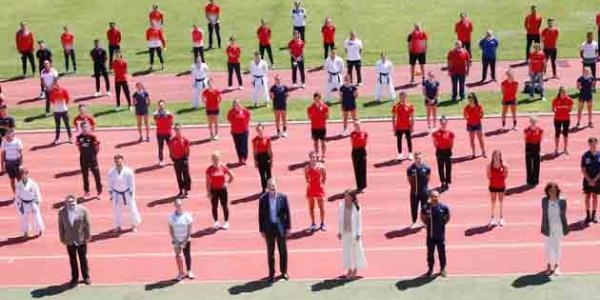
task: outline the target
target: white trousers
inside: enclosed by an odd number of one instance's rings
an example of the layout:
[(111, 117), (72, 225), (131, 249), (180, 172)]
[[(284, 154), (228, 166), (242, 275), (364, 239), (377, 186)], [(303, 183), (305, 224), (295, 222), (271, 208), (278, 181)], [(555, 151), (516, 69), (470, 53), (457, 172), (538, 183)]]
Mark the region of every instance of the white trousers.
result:
[(112, 195), (112, 201), (114, 212), (115, 218), (114, 223), (115, 227), (121, 227), (122, 223), (121, 215), (123, 210), (129, 210), (130, 224), (136, 226), (142, 222), (141, 217), (138, 210), (137, 205), (135, 200), (129, 192), (125, 192), (125, 202), (121, 193), (114, 192)]
[(342, 85), (342, 82), (340, 74), (334, 75), (327, 73), (327, 81), (325, 89), (325, 101), (330, 102), (332, 98), (332, 94), (335, 90), (339, 91), (339, 89)]
[(342, 233), (342, 238), (341, 238), (343, 249), (343, 270), (354, 269), (361, 269), (366, 267), (366, 260), (363, 247), (362, 240), (357, 241), (355, 236), (348, 232)]
[(389, 76), (383, 76), (377, 75), (375, 89), (375, 99), (379, 101), (380, 100), (381, 100), (382, 93), (384, 92), (388, 95), (390, 100), (395, 100), (396, 97), (395, 92), (395, 88), (393, 82), (392, 74), (387, 75)]
[(262, 95), (263, 102), (265, 103), (269, 103), (270, 101), (269, 90), (268, 79), (266, 75), (265, 76), (258, 78), (253, 76), (252, 84), (253, 86), (252, 99), (253, 103), (258, 103)]
[(206, 85), (206, 78), (204, 81), (198, 82), (195, 81), (193, 85), (192, 102), (192, 107), (197, 108), (199, 108), (201, 104), (201, 99), (203, 90)]
[(552, 265), (560, 263), (561, 253), (561, 242), (563, 237), (562, 226), (563, 225), (559, 223), (555, 224), (550, 223), (550, 236), (546, 237), (545, 244), (545, 248), (546, 262)]
[(46, 229), (45, 228), (39, 206), (39, 204), (35, 202), (29, 203), (23, 203), (23, 213), (19, 212), (21, 227), (21, 232), (25, 233), (29, 232), (30, 219), (32, 219), (33, 227), (35, 233), (38, 234)]

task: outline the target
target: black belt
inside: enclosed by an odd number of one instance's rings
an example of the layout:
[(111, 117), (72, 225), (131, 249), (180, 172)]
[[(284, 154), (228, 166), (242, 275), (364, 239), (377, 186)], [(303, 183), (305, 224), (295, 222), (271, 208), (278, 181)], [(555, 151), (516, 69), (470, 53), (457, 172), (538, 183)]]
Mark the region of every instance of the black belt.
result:
[(123, 200), (123, 203), (126, 207), (127, 203), (126, 193), (130, 191), (128, 188), (127, 190), (120, 192), (122, 191), (119, 191), (113, 190), (114, 193), (116, 193), (121, 196)]
[(329, 82), (332, 82), (332, 78), (335, 76), (337, 79), (338, 83), (340, 83), (340, 79), (339, 74), (341, 72), (329, 72), (328, 70), (329, 76)]
[(380, 84), (383, 84), (382, 79), (382, 77), (384, 77), (388, 78), (388, 84), (389, 82), (389, 73), (379, 73), (378, 76), (378, 80)]
[(263, 79), (264, 75), (261, 76), (253, 75), (254, 79), (254, 83), (257, 79), (260, 79), (261, 86), (264, 85), (264, 81)]
[(199, 79), (195, 79), (196, 82), (201, 82), (205, 81), (206, 78), (203, 78)]
[(203, 78), (199, 79), (194, 79), (197, 84), (199, 82), (201, 84), (201, 88), (204, 88), (205, 87), (205, 83), (203, 82), (207, 79), (206, 78)]

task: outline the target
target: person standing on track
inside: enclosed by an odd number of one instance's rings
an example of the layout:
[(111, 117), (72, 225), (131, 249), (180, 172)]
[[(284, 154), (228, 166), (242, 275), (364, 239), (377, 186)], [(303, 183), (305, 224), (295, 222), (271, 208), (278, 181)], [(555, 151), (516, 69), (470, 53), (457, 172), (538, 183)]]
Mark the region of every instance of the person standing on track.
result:
[(276, 73), (275, 78), (275, 84), (271, 87), (270, 92), (270, 97), (273, 101), (273, 106), (275, 122), (277, 133), (276, 137), (287, 137), (287, 101), (289, 94), (289, 88), (285, 85), (282, 84), (280, 75)]
[[(53, 54), (52, 53), (46, 46), (45, 42), (43, 40), (39, 40), (41, 41), (38, 41), (38, 49), (36, 52), (36, 57), (38, 60), (38, 64), (41, 73), (41, 71), (46, 60), (47, 61), (51, 63), (52, 63)], [(40, 96), (41, 99), (44, 95), (43, 90), (43, 85), (41, 85)]]
[(115, 232), (121, 232), (121, 211), (126, 208), (129, 212), (130, 223), (132, 227), (132, 232), (137, 232), (138, 225), (142, 222), (142, 220), (137, 207), (135, 176), (133, 171), (128, 167), (124, 165), (124, 157), (120, 154), (114, 155), (114, 162), (115, 166), (108, 172), (108, 183), (110, 199), (112, 203), (115, 217)]
[(467, 16), (467, 12), (460, 12), (460, 19), (455, 25), (455, 32), (457, 35), (457, 40), (461, 42), (463, 46), (468, 52), (470, 57), (472, 57), (471, 48), (471, 37), (473, 29), (473, 25), (471, 21)]
[(122, 54), (119, 50), (116, 54), (116, 58), (113, 62), (114, 78), (115, 83), (116, 101), (116, 111), (121, 111), (121, 89), (127, 101), (128, 110), (131, 110), (131, 96), (127, 79), (128, 79), (128, 65), (127, 61), (123, 58)]
[(362, 237), (362, 215), (356, 194), (349, 190), (344, 191), (344, 201), (340, 201), (338, 208), (338, 232), (337, 237), (342, 243), (342, 254), (343, 268), (348, 271), (342, 278), (349, 280), (357, 278), (357, 270), (365, 268), (367, 264), (364, 252)]
[[(211, 208), (214, 221), (213, 228), (217, 230), (221, 228), (227, 230), (229, 227), (228, 190), (228, 186), (234, 181), (234, 173), (225, 165), (221, 163), (219, 151), (215, 151), (211, 156), (212, 163), (206, 171), (206, 189), (208, 198), (211, 200)], [(223, 210), (224, 218), (224, 223), (222, 227), (218, 221), (218, 208), (219, 202)]]
[(455, 41), (455, 48), (449, 51), (447, 55), (447, 65), (448, 73), (451, 79), (452, 89), (452, 100), (454, 103), (457, 99), (457, 95), (461, 96), (460, 97), (460, 101), (463, 101), (465, 97), (465, 84), (466, 78), (469, 74), (471, 65), (471, 57), (467, 51), (463, 47), (461, 41)]
[(189, 169), (190, 141), (181, 134), (181, 124), (175, 124), (174, 129), (175, 134), (168, 142), (170, 157), (173, 163), (179, 191), (176, 197), (179, 198), (187, 198), (191, 188), (191, 178)]
[(497, 81), (496, 80), (496, 53), (499, 46), (499, 42), (497, 38), (493, 34), (492, 30), (488, 29), (484, 37), (480, 40), (479, 44), (482, 54), (482, 78), (480, 82), (484, 83), (487, 78), (487, 71), (489, 66), (491, 77), (493, 82)]
[(70, 101), (70, 97), (68, 91), (64, 88), (59, 85), (59, 81), (56, 79), (52, 88), (49, 93), (50, 100), (53, 110), (53, 114), (55, 126), (55, 134), (54, 145), (58, 145), (60, 136), (61, 128), (60, 124), (61, 119), (67, 131), (68, 137), (68, 142), (71, 143), (72, 141), (71, 129), (69, 124), (68, 105)]
[[(597, 41), (593, 40), (593, 33), (588, 31), (586, 41), (583, 42), (580, 47), (580, 56), (582, 60), (582, 68), (586, 68), (586, 67), (590, 68), (591, 72), (593, 78), (596, 79), (596, 63), (600, 57), (599, 47)], [(595, 80), (593, 89), (595, 93)]]
[(426, 274), (427, 278), (431, 276), (433, 272), (434, 260), (434, 250), (437, 248), (440, 266), (440, 274), (443, 278), (447, 276), (446, 265), (447, 264), (446, 251), (445, 236), (446, 226), (451, 217), (449, 207), (439, 201), (440, 194), (434, 190), (429, 193), (430, 200), (422, 210), (421, 217), (422, 222), (427, 226), (427, 238), (426, 242), (427, 246), (427, 254), (428, 270)]
[(163, 72), (164, 68), (163, 50), (166, 51), (167, 47), (166, 40), (163, 33), (163, 30), (155, 25), (152, 25), (147, 29), (145, 34), (149, 53), (149, 70), (152, 71), (154, 64), (154, 55), (157, 55), (161, 66), (160, 69)]
[(39, 98), (45, 99), (45, 115), (50, 117), (50, 100), (49, 93), (53, 86), (55, 82), (59, 77), (59, 73), (52, 66), (51, 61), (44, 61), (40, 67), (42, 68), (40, 72), (40, 79), (42, 90), (41, 97)]
[(556, 68), (557, 48), (557, 42), (559, 35), (559, 29), (555, 27), (555, 20), (551, 18), (547, 19), (548, 27), (541, 31), (541, 36), (543, 48), (543, 51), (546, 57), (546, 67), (548, 60), (550, 60), (553, 74), (552, 78), (557, 78)]
[(69, 57), (72, 63), (73, 69), (73, 73), (77, 72), (74, 43), (76, 37), (70, 32), (68, 27), (64, 25), (63, 29), (63, 33), (61, 35), (61, 43), (63, 50), (64, 57), (65, 71), (67, 74), (69, 71)]
[[(329, 117), (329, 108), (322, 100), (321, 94), (317, 92), (313, 94), (313, 104), (307, 108), (307, 116), (311, 123), (311, 136), (313, 140), (314, 148), (314, 152), (318, 159), (324, 160), (326, 152), (326, 127), (327, 121)], [(319, 143), (321, 147), (319, 151)]]
[(342, 83), (341, 75), (344, 71), (344, 63), (342, 59), (337, 55), (337, 50), (334, 48), (332, 48), (330, 54), (326, 59), (324, 63), (324, 68), (327, 73), (327, 82), (325, 88), (325, 99), (328, 104), (331, 103), (332, 93), (338, 91)]
[(535, 116), (530, 116), (529, 118), (530, 126), (525, 129), (524, 128), (525, 151), (525, 158), (527, 178), (527, 184), (530, 186), (536, 186), (539, 184), (540, 164), (541, 159), (540, 155), (541, 149), (541, 143), (543, 139), (544, 130), (537, 126), (538, 118)]
[(7, 109), (7, 105), (4, 103), (0, 103), (0, 141), (4, 138), (8, 131), (15, 128), (15, 119), (11, 116), (8, 113)]
[(213, 79), (209, 78), (207, 82), (207, 88), (203, 90), (202, 95), (202, 99), (205, 105), (205, 109), (207, 120), (210, 137), (211, 140), (219, 140), (219, 123), (220, 103), (222, 100), (221, 95), (221, 91), (218, 89), (213, 87)]
[(159, 7), (160, 6), (156, 3), (152, 5), (152, 9), (149, 14), (148, 17), (150, 26), (153, 26), (158, 28), (162, 30), (162, 28), (164, 24), (164, 14), (160, 11)]
[(542, 218), (541, 231), (545, 237), (545, 247), (546, 263), (547, 267), (544, 275), (549, 276), (553, 274), (560, 275), (559, 265), (561, 256), (561, 242), (563, 237), (569, 233), (569, 228), (566, 215), (567, 207), (567, 201), (561, 194), (561, 190), (555, 182), (549, 182), (545, 188), (545, 197), (542, 198)]
[(518, 88), (518, 82), (514, 79), (514, 75), (512, 69), (506, 70), (506, 78), (501, 84), (502, 96), (503, 94), (502, 103), (502, 112), (501, 116), (502, 122), (502, 130), (505, 131), (506, 129), (506, 115), (509, 108), (512, 116), (513, 124), (512, 130), (516, 130), (517, 121), (516, 114), (517, 102), (516, 100)]
[(235, 37), (231, 36), (229, 39), (229, 44), (225, 51), (227, 56), (228, 84), (228, 89), (233, 91), (233, 73), (235, 72), (237, 78), (238, 86), (238, 90), (242, 90), (243, 88), (241, 72), (240, 68), (240, 64), (241, 48), (237, 45)]
[(527, 15), (524, 21), (524, 27), (526, 31), (526, 38), (525, 59), (526, 63), (530, 58), (529, 56), (530, 48), (533, 43), (540, 43), (540, 31), (543, 19), (542, 16), (537, 13), (537, 9), (536, 5), (531, 5), (530, 9), (531, 13)]
[[(174, 251), (176, 263), (178, 270), (178, 274), (176, 278), (177, 281), (181, 281), (185, 278), (194, 279), (195, 277), (192, 271), (191, 240), (193, 218), (191, 214), (184, 211), (182, 207), (183, 203), (182, 199), (175, 199), (174, 202), (175, 211), (169, 215), (168, 221), (169, 227), (169, 232)], [(184, 257), (186, 266), (187, 274), (184, 273), (183, 268), (183, 261), (181, 257), (182, 252)]]
[(554, 113), (555, 142), (555, 154), (558, 155), (559, 139), (561, 134), (563, 135), (564, 147), (564, 154), (569, 156), (568, 145), (568, 137), (570, 126), (570, 114), (572, 110), (573, 106), (573, 101), (567, 93), (565, 88), (561, 86), (558, 93), (557, 97), (553, 100), (552, 105), (552, 110)]
[(45, 230), (45, 226), (42, 218), (40, 204), (42, 202), (42, 198), (38, 184), (34, 180), (29, 178), (29, 172), (27, 168), (21, 167), (19, 170), (21, 180), (16, 184), (15, 204), (19, 212), (21, 230), (23, 233), (23, 237), (27, 238), (29, 233), (30, 223), (30, 219), (33, 218), (33, 228), (35, 233), (35, 237), (41, 237)]
[(82, 132), (82, 125), (85, 121), (90, 127), (91, 131), (95, 131), (96, 127), (96, 121), (94, 117), (88, 113), (87, 109), (87, 105), (84, 103), (82, 103), (78, 105), (78, 109), (79, 113), (78, 114), (73, 120), (73, 127), (78, 135)]
[(300, 39), (304, 42), (305, 42), (305, 29), (306, 19), (308, 16), (306, 9), (303, 7), (301, 1), (295, 1), (294, 3), (294, 7), (292, 10), (291, 15), (293, 22), (293, 32), (298, 32), (299, 34)]
[(407, 93), (403, 91), (399, 93), (399, 100), (397, 104), (392, 107), (392, 122), (393, 130), (395, 134), (398, 154), (396, 160), (400, 161), (404, 159), (402, 151), (402, 137), (405, 136), (409, 154), (408, 159), (413, 161), (412, 134), (414, 126), (414, 107), (408, 102)]
[(270, 63), (270, 68), (274, 68), (274, 63), (271, 44), (271, 30), (267, 23), (264, 19), (261, 19), (261, 26), (257, 30), (257, 36), (259, 43), (259, 48), (260, 56), (261, 60), (264, 59), (264, 54), (266, 49)]
[(290, 58), (292, 69), (292, 76), (293, 88), (297, 87), (297, 72), (299, 71), (300, 75), (301, 83), (300, 87), (304, 89), (305, 85), (305, 79), (304, 56), (304, 42), (300, 36), (300, 32), (294, 30), (294, 38), (288, 43), (288, 47), (290, 54)]
[(415, 84), (415, 66), (418, 61), (420, 68), (420, 72), (423, 81), (425, 78), (425, 68), (426, 60), (427, 44), (428, 36), (419, 23), (416, 23), (414, 26), (413, 31), (408, 35), (407, 40), (409, 56), (409, 62), (410, 66), (411, 76), (410, 84)]
[[(506, 188), (506, 179), (508, 175), (508, 166), (503, 161), (501, 152), (498, 150), (494, 150), (492, 154), (491, 161), (487, 168), (487, 177), (489, 180), (489, 186), (491, 206), (491, 218), (489, 224), (489, 228), (498, 225), (502, 227), (505, 223), (503, 217), (503, 204)], [(498, 201), (498, 221), (495, 217), (495, 213), (496, 201)]]
[(15, 137), (15, 129), (8, 129), (6, 135), (4, 138), (0, 140), (1, 160), (1, 171), (6, 173), (9, 178), (11, 188), (14, 194), (16, 190), (16, 181), (19, 181), (20, 179), (19, 169), (23, 163), (23, 145), (21, 139)]
[(533, 100), (534, 94), (539, 91), (542, 101), (546, 100), (544, 96), (544, 72), (546, 68), (546, 57), (539, 43), (535, 43), (533, 46), (533, 50), (529, 56), (529, 65), (530, 87), (529, 92), (530, 96), (530, 100)]
[(432, 133), (432, 138), (434, 146), (436, 150), (435, 154), (436, 156), (438, 171), (441, 187), (440, 186), (442, 192), (448, 190), (452, 180), (452, 152), (455, 136), (453, 132), (447, 129), (448, 120), (444, 115), (440, 119), (440, 125), (439, 129)]
[(484, 115), (484, 111), (482, 106), (480, 104), (477, 97), (473, 92), (468, 95), (468, 104), (464, 107), (463, 111), (463, 115), (466, 121), (466, 127), (469, 134), (470, 144), (472, 152), (472, 159), (476, 158), (475, 145), (474, 139), (476, 135), (477, 136), (482, 153), (482, 157), (486, 158), (486, 154), (483, 136), (482, 119)]
[(80, 166), (83, 180), (84, 198), (87, 199), (91, 198), (89, 183), (89, 172), (91, 171), (94, 177), (98, 200), (102, 192), (103, 188), (101, 180), (97, 157), (100, 149), (100, 142), (90, 129), (90, 125), (84, 122), (81, 126), (83, 132), (76, 137), (76, 144), (78, 148), (80, 156)]
[(395, 91), (395, 87), (393, 83), (393, 79), (394, 67), (392, 62), (388, 59), (385, 52), (381, 52), (379, 61), (377, 61), (375, 69), (377, 74), (376, 78), (375, 93), (375, 102), (381, 102), (382, 89), (387, 92), (390, 101), (394, 101), (396, 97)]
[(58, 214), (58, 221), (60, 242), (66, 246), (69, 258), (71, 273), (71, 278), (70, 285), (74, 286), (78, 284), (79, 274), (79, 269), (77, 263), (79, 257), (79, 263), (81, 270), (81, 274), (86, 285), (90, 285), (91, 283), (89, 272), (87, 256), (87, 244), (91, 238), (91, 228), (88, 210), (83, 206), (78, 204), (74, 195), (69, 195), (65, 198), (63, 207)]
[(577, 119), (576, 128), (579, 128), (580, 126), (581, 117), (584, 106), (588, 107), (587, 108), (588, 122), (588, 127), (593, 128), (592, 116), (593, 104), (593, 89), (595, 84), (595, 80), (591, 73), (590, 68), (584, 68), (583, 75), (578, 78), (577, 83), (577, 88), (579, 91), (579, 100), (577, 112)]
[[(308, 200), (311, 223), (309, 229), (312, 233), (317, 230), (326, 231), (326, 228), (324, 223), (325, 213), (324, 203), (325, 195), (325, 191), (324, 187), (327, 178), (325, 165), (319, 162), (319, 156), (314, 150), (309, 153), (309, 163), (305, 168), (305, 177), (307, 184), (307, 191), (306, 196)], [(317, 229), (315, 221), (315, 202), (317, 203), (320, 213), (320, 227)]]
[(162, 99), (158, 101), (158, 110), (154, 113), (153, 117), (156, 125), (156, 135), (158, 146), (158, 158), (159, 160), (158, 165), (163, 167), (163, 151), (164, 145), (168, 143), (171, 138), (172, 130), (174, 122), (174, 118), (172, 114), (166, 109), (166, 102)]
[(422, 210), (427, 202), (429, 191), (428, 185), (430, 178), (431, 169), (423, 160), (423, 156), (421, 152), (415, 152), (415, 161), (407, 170), (407, 180), (410, 187), (410, 202), (412, 222), (410, 229), (414, 229), (418, 228), (417, 221), (419, 204)]
[(112, 69), (113, 56), (116, 51), (120, 51), (121, 49), (120, 45), (122, 37), (121, 36), (121, 32), (117, 27), (115, 22), (110, 22), (109, 25), (109, 29), (106, 34), (108, 42), (109, 68)]
[(427, 120), (428, 132), (431, 133), (436, 126), (437, 118), (437, 108), (438, 102), (440, 82), (436, 80), (434, 72), (430, 71), (429, 70), (427, 79), (423, 81), (423, 94), (425, 98), (424, 104), (425, 104), (427, 115)]
[(238, 99), (234, 99), (232, 102), (232, 107), (227, 114), (227, 118), (230, 124), (231, 128), (232, 139), (233, 139), (238, 159), (238, 163), (241, 165), (245, 165), (248, 157), (248, 147), (249, 129), (249, 125), (251, 118), (250, 111), (241, 105)]
[(361, 193), (367, 186), (367, 153), (366, 148), (368, 140), (368, 133), (362, 130), (361, 126), (361, 122), (358, 120), (354, 120), (354, 131), (350, 135), (352, 150), (351, 154), (353, 165), (354, 172), (356, 183), (356, 192)]
[(270, 99), (269, 97), (268, 72), (269, 67), (267, 63), (262, 59), (258, 51), (254, 53), (254, 60), (250, 64), (250, 74), (252, 77), (251, 81), (253, 86), (252, 99), (254, 103), (254, 107), (258, 107), (259, 98), (262, 96), (264, 100), (265, 106), (269, 106)]
[(349, 134), (347, 127), (348, 123), (348, 117), (351, 116), (353, 121), (357, 121), (357, 114), (356, 110), (357, 106), (356, 104), (356, 100), (358, 96), (358, 91), (356, 86), (351, 83), (351, 76), (347, 74), (344, 78), (344, 83), (339, 89), (341, 101), (342, 112), (343, 116), (343, 131), (340, 136), (347, 137)]
[(196, 24), (193, 24), (193, 28), (191, 32), (191, 36), (193, 48), (192, 49), (194, 56), (194, 62), (197, 62), (199, 57), (201, 58), (201, 62), (205, 62), (204, 55), (204, 44), (203, 40), (204, 36), (203, 30)]
[(205, 7), (205, 17), (207, 21), (208, 25), (209, 45), (208, 49), (213, 49), (213, 32), (215, 33), (217, 41), (218, 47), (220, 50), (221, 46), (220, 23), (220, 7), (216, 4), (214, 0), (209, 0), (209, 3)]
[(598, 149), (598, 139), (594, 137), (590, 137), (588, 140), (589, 150), (585, 152), (582, 156), (580, 165), (583, 177), (583, 190), (585, 197), (585, 204), (586, 214), (585, 223), (599, 223), (596, 214), (598, 199), (598, 194), (600, 194), (600, 152)]
[[(98, 39), (94, 39), (94, 48), (90, 52), (90, 56), (93, 63), (94, 74), (96, 91), (93, 97), (100, 97), (100, 77), (104, 78), (106, 92), (106, 96), (111, 97), (110, 88), (110, 84), (108, 74), (106, 67), (107, 55), (106, 51), (102, 48)], [(112, 55), (109, 64), (112, 69)]]
[(271, 141), (270, 138), (264, 136), (264, 127), (261, 123), (257, 123), (256, 128), (257, 136), (252, 140), (252, 144), (255, 166), (258, 170), (261, 181), (261, 186), (262, 190), (261, 193), (265, 193), (267, 188), (267, 183), (272, 177), (273, 152), (272, 151)]
[(149, 133), (150, 129), (149, 124), (148, 115), (150, 104), (150, 97), (144, 86), (142, 82), (136, 82), (136, 91), (132, 94), (133, 100), (133, 104), (135, 108), (135, 112), (137, 124), (138, 134), (139, 132), (139, 138), (138, 142), (142, 143), (142, 120), (145, 127), (146, 138), (146, 142), (150, 142)]
[(354, 82), (352, 72), (353, 68), (357, 69), (356, 70), (356, 77), (357, 81), (356, 86), (362, 86), (361, 63), (361, 56), (363, 48), (363, 44), (354, 31), (351, 31), (348, 39), (344, 43), (345, 50), (347, 57), (346, 61), (348, 70), (347, 73), (350, 77), (352, 83)]
[(322, 38), (323, 42), (324, 56), (324, 60), (327, 59), (330, 50), (333, 50), (335, 47), (335, 34), (336, 28), (332, 21), (330, 17), (326, 17), (323, 25), (321, 28)]
[(26, 77), (27, 71), (27, 61), (29, 61), (31, 68), (32, 76), (35, 76), (35, 70), (34, 53), (34, 48), (35, 38), (33, 32), (29, 31), (28, 24), (24, 21), (20, 22), (20, 27), (17, 31), (15, 35), (15, 42), (17, 51), (21, 54), (22, 71), (23, 77)]
[(192, 106), (194, 110), (198, 109), (200, 107), (201, 97), (204, 90), (207, 86), (207, 83), (209, 75), (209, 68), (207, 64), (203, 62), (203, 57), (195, 57), (195, 63), (191, 66), (192, 88), (193, 86), (192, 101)]

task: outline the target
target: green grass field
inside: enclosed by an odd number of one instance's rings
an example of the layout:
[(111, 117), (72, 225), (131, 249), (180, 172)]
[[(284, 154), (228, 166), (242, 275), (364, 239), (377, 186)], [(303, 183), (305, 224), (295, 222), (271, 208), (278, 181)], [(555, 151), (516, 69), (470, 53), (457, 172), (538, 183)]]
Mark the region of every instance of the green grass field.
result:
[[(381, 49), (388, 51), (392, 60), (399, 64), (407, 64), (406, 36), (414, 22), (421, 22), (430, 36), (428, 62), (443, 61), (455, 37), (453, 27), (461, 10), (468, 11), (474, 23), (474, 38), (478, 40), (487, 28), (493, 29), (501, 42), (499, 60), (522, 60), (524, 55), (524, 39), (523, 18), (528, 12), (529, 2), (518, 0), (486, 1), (484, 6), (480, 0), (457, 0), (452, 2), (437, 0), (424, 0), (418, 1), (396, 0), (344, 1), (334, 0), (305, 0), (305, 5), (309, 14), (307, 29), (307, 64), (313, 65), (321, 64), (322, 54), (320, 28), (325, 16), (331, 16), (337, 27), (337, 44), (342, 44), (350, 30), (357, 30), (365, 45), (364, 64), (374, 64)], [(153, 2), (159, 2), (166, 15), (166, 37), (169, 48), (166, 54), (167, 72), (175, 73), (187, 70), (191, 64), (190, 30), (193, 22), (199, 22), (206, 33), (203, 8), (206, 1), (170, 0), (166, 1), (146, 0), (20, 0), (18, 5), (6, 5), (0, 15), (5, 25), (0, 30), (0, 40), (5, 42), (0, 49), (0, 77), (7, 78), (20, 74), (20, 62), (14, 46), (14, 35), (20, 21), (27, 20), (38, 39), (45, 39), (55, 54), (55, 64), (60, 71), (64, 68), (60, 40), (63, 25), (69, 25), (76, 36), (76, 48), (78, 52), (79, 70), (81, 74), (90, 73), (91, 65), (88, 55), (94, 38), (101, 38), (104, 42), (108, 22), (113, 20), (118, 23), (123, 33), (123, 51), (130, 64), (130, 72), (140, 71), (147, 68), (147, 54), (135, 54), (146, 49), (144, 35), (147, 24), (147, 15)], [(249, 62), (257, 46), (255, 31), (262, 17), (272, 25), (276, 66), (289, 69), (287, 51), (278, 49), (288, 44), (291, 34), (291, 22), (290, 13), (292, 1), (274, 0), (241, 1), (237, 0), (219, 0), (222, 7), (222, 36), (227, 37), (234, 34), (243, 48), (243, 61)], [(598, 9), (597, 0), (579, 0), (568, 3), (563, 0), (538, 0), (539, 10), (544, 17), (554, 16), (561, 31), (559, 42), (559, 57), (578, 57), (578, 45), (584, 40), (586, 31), (595, 30), (594, 19)], [(225, 69), (225, 58), (222, 50), (215, 50), (207, 53), (208, 64), (214, 70)], [(479, 58), (479, 50), (475, 50), (474, 57)]]

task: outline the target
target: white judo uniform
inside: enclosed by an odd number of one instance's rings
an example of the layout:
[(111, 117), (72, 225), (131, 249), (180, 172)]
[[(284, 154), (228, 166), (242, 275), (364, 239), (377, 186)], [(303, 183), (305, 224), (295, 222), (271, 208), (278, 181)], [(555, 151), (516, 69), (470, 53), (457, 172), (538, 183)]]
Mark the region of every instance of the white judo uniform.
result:
[(114, 166), (108, 173), (109, 187), (109, 191), (115, 215), (114, 223), (116, 228), (121, 228), (122, 223), (121, 218), (122, 209), (128, 209), (129, 211), (130, 222), (132, 226), (136, 226), (142, 222), (141, 217), (138, 210), (135, 197), (135, 179), (134, 174), (130, 168), (123, 166), (123, 167), (120, 173)]
[(192, 97), (192, 106), (195, 108), (199, 108), (200, 106), (202, 94), (203, 90), (207, 87), (208, 75), (209, 69), (207, 63), (201, 63), (200, 66), (197, 64), (193, 64), (191, 67), (191, 72), (193, 92)]
[(29, 232), (30, 218), (33, 218), (33, 228), (35, 233), (39, 234), (45, 230), (45, 228), (41, 214), (40, 205), (42, 198), (38, 184), (30, 178), (28, 178), (26, 183), (22, 180), (16, 184), (15, 197), (15, 204), (19, 213), (21, 226), (21, 231), (25, 234)]
[(253, 103), (257, 104), (262, 97), (263, 100), (267, 105), (270, 101), (268, 79), (268, 64), (262, 59), (257, 63), (253, 60), (250, 65), (250, 75), (252, 76), (251, 80), (253, 88), (252, 99)]
[(332, 92), (338, 91), (343, 83), (342, 74), (344, 71), (345, 64), (343, 60), (337, 55), (333, 60), (329, 55), (324, 63), (324, 69), (327, 73), (327, 78), (325, 90), (325, 99), (327, 102), (331, 102)]
[(381, 101), (382, 92), (386, 92), (390, 100), (395, 100), (396, 97), (395, 92), (395, 88), (393, 82), (393, 63), (389, 60), (386, 59), (385, 61), (379, 60), (376, 64), (376, 73), (377, 75), (375, 89), (375, 100)]

